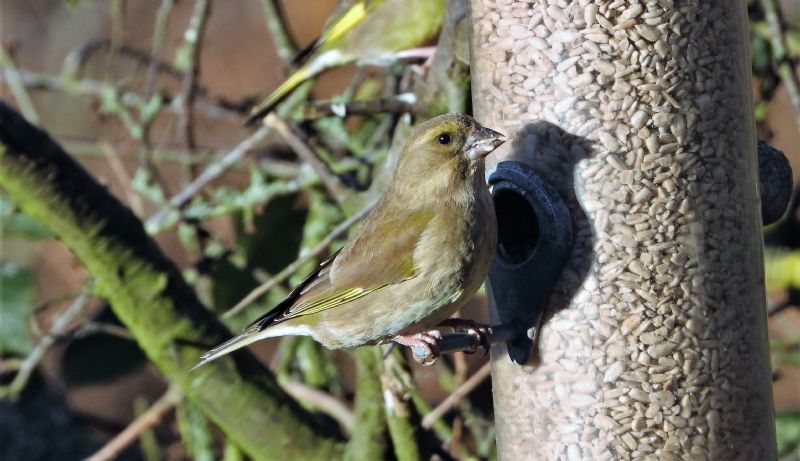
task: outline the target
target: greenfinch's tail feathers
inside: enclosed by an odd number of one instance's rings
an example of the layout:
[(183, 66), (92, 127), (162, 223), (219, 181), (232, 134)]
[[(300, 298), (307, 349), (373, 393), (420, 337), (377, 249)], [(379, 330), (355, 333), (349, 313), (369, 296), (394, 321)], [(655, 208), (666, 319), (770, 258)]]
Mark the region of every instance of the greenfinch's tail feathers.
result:
[(261, 339), (259, 332), (249, 329), (241, 334), (208, 351), (202, 355), (200, 361), (189, 371), (193, 371), (205, 365), (218, 358), (235, 351)]
[(262, 329), (263, 325), (259, 322), (246, 329), (243, 333), (231, 339), (202, 355), (199, 362), (189, 371), (193, 371), (223, 356), (238, 350), (260, 340), (279, 336), (296, 335), (303, 335), (308, 333), (305, 328), (282, 324), (274, 325), (267, 329)]

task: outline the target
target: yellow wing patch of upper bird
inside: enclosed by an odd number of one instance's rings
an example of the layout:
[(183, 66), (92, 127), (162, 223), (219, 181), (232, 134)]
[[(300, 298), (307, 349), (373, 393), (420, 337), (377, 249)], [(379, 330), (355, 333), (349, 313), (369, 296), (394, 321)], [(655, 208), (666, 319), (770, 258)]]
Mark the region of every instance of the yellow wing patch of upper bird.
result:
[(351, 29), (367, 17), (367, 13), (370, 8), (366, 5), (366, 1), (359, 1), (348, 8), (323, 31), (322, 34), (307, 47), (297, 54), (293, 61), (297, 64), (302, 63), (308, 57), (347, 34)]
[(357, 3), (345, 12), (339, 20), (338, 19), (327, 32), (327, 33), (320, 37), (320, 45), (326, 42), (332, 41), (342, 36), (354, 26), (365, 18), (367, 10), (364, 0)]

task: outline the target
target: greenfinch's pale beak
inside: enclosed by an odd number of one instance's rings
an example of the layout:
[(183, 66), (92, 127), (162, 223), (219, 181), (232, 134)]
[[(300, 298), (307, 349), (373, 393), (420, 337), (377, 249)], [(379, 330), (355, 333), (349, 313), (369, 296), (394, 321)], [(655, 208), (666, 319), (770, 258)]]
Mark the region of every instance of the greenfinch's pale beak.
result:
[(484, 158), (502, 144), (506, 141), (505, 135), (485, 127), (480, 127), (469, 134), (466, 140), (466, 155), (469, 160), (476, 161)]

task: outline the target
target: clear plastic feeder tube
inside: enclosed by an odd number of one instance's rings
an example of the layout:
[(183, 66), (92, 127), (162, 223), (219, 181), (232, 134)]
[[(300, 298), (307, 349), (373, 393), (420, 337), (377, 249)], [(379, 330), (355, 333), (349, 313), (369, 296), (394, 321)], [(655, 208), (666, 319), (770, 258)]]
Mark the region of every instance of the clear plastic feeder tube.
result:
[(493, 351), (493, 383), (500, 459), (507, 460), (758, 460), (775, 458), (775, 441), (762, 274), (762, 235), (759, 215), (746, 5), (745, 0), (471, 0), (473, 103), (479, 121), (514, 138), (493, 159), (526, 161), (554, 183), (570, 204), (575, 226), (574, 253), (553, 297), (538, 340), (538, 358), (526, 367), (511, 363), (502, 348)]

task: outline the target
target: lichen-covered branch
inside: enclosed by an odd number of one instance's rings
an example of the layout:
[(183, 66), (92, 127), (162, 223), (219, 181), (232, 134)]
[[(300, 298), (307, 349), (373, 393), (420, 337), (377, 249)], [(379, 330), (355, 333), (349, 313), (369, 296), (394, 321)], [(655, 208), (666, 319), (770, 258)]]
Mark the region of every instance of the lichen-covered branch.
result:
[(381, 385), (379, 378), (381, 363), (380, 350), (372, 347), (363, 347), (355, 350), (353, 354), (356, 364), (356, 387), (355, 408), (356, 424), (353, 430), (353, 435), (348, 444), (344, 460), (351, 461), (384, 459), (387, 446), (386, 433), (386, 421), (381, 403), (383, 399)]
[(281, 390), (269, 372), (247, 353), (241, 353), (190, 374), (189, 370), (208, 347), (230, 337), (229, 333), (200, 303), (177, 269), (146, 234), (140, 221), (42, 131), (32, 126), (5, 104), (0, 103), (0, 185), (22, 210), (46, 225), (82, 262), (95, 279), (95, 293), (109, 301), (115, 313), (129, 329), (152, 362), (167, 379), (176, 386), (253, 459), (337, 459), (341, 454), (341, 442), (314, 422), (313, 417)]

